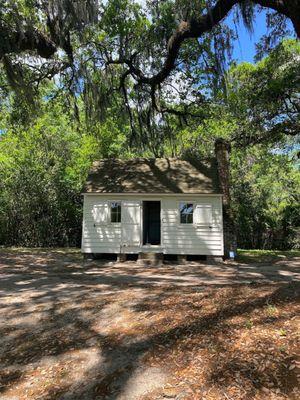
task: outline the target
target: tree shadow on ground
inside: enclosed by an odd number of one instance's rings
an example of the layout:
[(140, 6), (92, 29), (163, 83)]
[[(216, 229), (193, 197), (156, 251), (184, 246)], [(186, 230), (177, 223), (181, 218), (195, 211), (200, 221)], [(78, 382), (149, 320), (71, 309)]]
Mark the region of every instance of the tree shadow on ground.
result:
[[(125, 280), (112, 268), (100, 277), (89, 273), (95, 271), (95, 263), (82, 270), (82, 265), (77, 266), (73, 260), (38, 258), (36, 266), (32, 257), (30, 264), (20, 257), (13, 263), (13, 257), (4, 269), (4, 278), (1, 282), (1, 292), (7, 295), (2, 301), (0, 332), (1, 343), (0, 358), (0, 393), (7, 394), (9, 388), (23, 387), (28, 371), (36, 371), (47, 362), (52, 366), (60, 362), (64, 363), (66, 355), (82, 351), (99, 352), (99, 358), (77, 378), (75, 384), (68, 379), (61, 379), (48, 387), (45, 393), (39, 393), (39, 398), (48, 399), (62, 398), (79, 399), (119, 399), (125, 393), (136, 371), (151, 366), (153, 361), (163, 369), (173, 370), (173, 351), (177, 354), (176, 362), (182, 370), (189, 365), (196, 352), (206, 351), (207, 372), (201, 385), (205, 387), (211, 385), (224, 388), (231, 376), (226, 377), (224, 381), (219, 380), (229, 371), (233, 374), (238, 371), (241, 382), (247, 383), (247, 398), (265, 385), (265, 380), (275, 368), (277, 376), (274, 385), (280, 382), (282, 391), (289, 395), (295, 386), (294, 377), (295, 371), (290, 369), (294, 358), (284, 352), (279, 360), (285, 362), (286, 368), (279, 364), (268, 366), (261, 375), (256, 364), (250, 360), (245, 366), (245, 357), (248, 349), (240, 350), (238, 358), (234, 349), (239, 333), (247, 330), (246, 323), (253, 317), (256, 328), (279, 324), (295, 317), (295, 306), (299, 298), (299, 284), (295, 282), (273, 285), (204, 286), (192, 285), (181, 287), (175, 285), (178, 281), (175, 271), (173, 279), (155, 278), (151, 276), (136, 276), (136, 268)], [(266, 316), (265, 309), (270, 305), (284, 309), (284, 314)], [(217, 363), (211, 355), (217, 350), (226, 357), (223, 363)], [(267, 353), (258, 353), (251, 349), (253, 356)], [(19, 272), (17, 264), (26, 271)], [(271, 347), (266, 338), (263, 343)]]

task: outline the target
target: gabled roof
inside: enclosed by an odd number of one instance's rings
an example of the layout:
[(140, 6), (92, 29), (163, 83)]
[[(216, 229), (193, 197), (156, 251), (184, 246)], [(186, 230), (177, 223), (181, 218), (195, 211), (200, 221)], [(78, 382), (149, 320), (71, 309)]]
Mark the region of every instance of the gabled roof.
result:
[(196, 194), (200, 193), (207, 194), (220, 194), (216, 159), (198, 160), (191, 160), (187, 161), (176, 158), (156, 158), (150, 159), (142, 158), (130, 159), (132, 160), (108, 159), (104, 159), (94, 162), (88, 175), (84, 190), (85, 193), (122, 193), (169, 194), (183, 193)]

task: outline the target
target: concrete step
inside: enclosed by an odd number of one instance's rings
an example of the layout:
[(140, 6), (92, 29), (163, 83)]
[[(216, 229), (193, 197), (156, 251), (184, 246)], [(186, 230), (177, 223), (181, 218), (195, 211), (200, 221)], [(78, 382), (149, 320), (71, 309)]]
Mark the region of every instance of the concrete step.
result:
[(157, 266), (162, 265), (163, 261), (163, 253), (144, 252), (140, 252), (138, 258), (138, 264), (142, 266)]
[(142, 260), (149, 260), (154, 261), (159, 260), (163, 260), (163, 253), (145, 252), (140, 252), (139, 255), (139, 259)]

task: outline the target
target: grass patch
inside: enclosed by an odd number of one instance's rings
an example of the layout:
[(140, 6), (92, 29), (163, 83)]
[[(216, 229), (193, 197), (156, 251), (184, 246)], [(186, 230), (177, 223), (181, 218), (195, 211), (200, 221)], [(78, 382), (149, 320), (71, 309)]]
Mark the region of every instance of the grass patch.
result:
[(300, 257), (300, 250), (288, 250), (284, 251), (278, 250), (245, 250), (239, 249), (237, 256), (237, 261), (245, 263), (258, 262), (271, 262), (278, 261), (283, 259), (296, 257)]

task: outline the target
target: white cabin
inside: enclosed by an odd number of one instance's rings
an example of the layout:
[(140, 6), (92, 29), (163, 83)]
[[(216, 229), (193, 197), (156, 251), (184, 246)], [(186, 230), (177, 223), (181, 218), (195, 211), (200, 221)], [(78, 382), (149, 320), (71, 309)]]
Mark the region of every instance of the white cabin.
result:
[(154, 252), (162, 254), (215, 256), (220, 257), (224, 255), (222, 204), (222, 195), (219, 188), (218, 170), (215, 160), (195, 161), (185, 161), (174, 158), (154, 159), (141, 159), (125, 160), (107, 159), (94, 162), (86, 183), (84, 195), (82, 242), (82, 253), (87, 254), (101, 254), (105, 253), (128, 254), (134, 254)]

